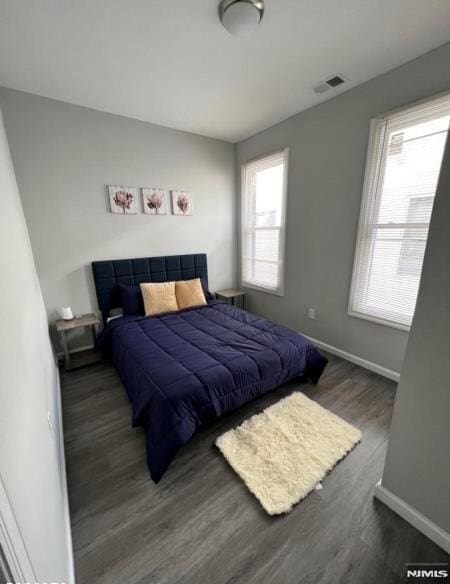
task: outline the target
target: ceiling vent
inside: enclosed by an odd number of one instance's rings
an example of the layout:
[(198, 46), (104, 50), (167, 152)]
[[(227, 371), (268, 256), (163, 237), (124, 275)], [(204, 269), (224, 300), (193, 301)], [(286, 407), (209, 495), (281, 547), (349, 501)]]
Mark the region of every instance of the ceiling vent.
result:
[(345, 83), (348, 79), (341, 74), (336, 74), (328, 79), (323, 81), (317, 85), (313, 88), (316, 94), (321, 94), (331, 89), (333, 89)]

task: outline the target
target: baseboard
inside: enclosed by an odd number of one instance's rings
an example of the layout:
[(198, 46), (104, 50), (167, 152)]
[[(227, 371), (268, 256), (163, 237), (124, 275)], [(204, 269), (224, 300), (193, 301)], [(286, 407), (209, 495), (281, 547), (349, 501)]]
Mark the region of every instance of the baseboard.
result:
[(58, 392), (57, 390), (57, 407), (58, 415), (57, 419), (58, 429), (58, 443), (60, 474), (63, 497), (63, 504), (65, 520), (66, 542), (66, 546), (68, 562), (68, 584), (75, 584), (75, 579), (74, 562), (70, 512), (68, 492), (67, 475), (65, 454), (63, 420), (61, 392), (59, 369), (56, 370)]
[(379, 480), (375, 488), (374, 496), (383, 503), (440, 547), (450, 554), (450, 534), (442, 529), (436, 524), (400, 498), (384, 487)]
[(400, 373), (386, 368), (380, 365), (367, 360), (347, 352), (302, 333), (300, 334), (314, 343), (317, 347), (329, 352), (344, 359), (360, 366), (397, 382), (400, 380)]

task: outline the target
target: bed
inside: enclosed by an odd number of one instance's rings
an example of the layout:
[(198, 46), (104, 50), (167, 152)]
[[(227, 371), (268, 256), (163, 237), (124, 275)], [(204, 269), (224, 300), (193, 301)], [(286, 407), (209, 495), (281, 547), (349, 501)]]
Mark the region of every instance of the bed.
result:
[(157, 282), (200, 278), (207, 285), (207, 254), (188, 255), (92, 262), (92, 266), (99, 307), (103, 315), (105, 327), (97, 342), (97, 346), (114, 365), (121, 379), (132, 406), (132, 424), (145, 428), (146, 438), (147, 461), (151, 477), (156, 483), (161, 479), (178, 450), (189, 441), (196, 430), (261, 395), (296, 377), (317, 383), (327, 362), (310, 341), (292, 330), (207, 296), (207, 305), (151, 317), (140, 315), (125, 315), (106, 322), (112, 310), (121, 307), (121, 297), (118, 291), (119, 284), (134, 285), (144, 282)]

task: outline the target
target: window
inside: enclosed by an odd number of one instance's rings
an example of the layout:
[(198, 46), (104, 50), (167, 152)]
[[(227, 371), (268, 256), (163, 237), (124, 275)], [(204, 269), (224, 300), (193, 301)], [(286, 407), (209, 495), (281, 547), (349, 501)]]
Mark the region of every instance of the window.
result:
[(430, 220), (444, 149), (450, 122), (450, 94), (417, 106), (372, 121), (371, 131), (361, 212), (349, 305), (349, 314), (408, 330), (411, 324), (415, 308)]
[(288, 148), (283, 151), (248, 163), (242, 169), (241, 259), (241, 281), (243, 286), (260, 289), (279, 295), (283, 295), (285, 211), (286, 201), (288, 159)]

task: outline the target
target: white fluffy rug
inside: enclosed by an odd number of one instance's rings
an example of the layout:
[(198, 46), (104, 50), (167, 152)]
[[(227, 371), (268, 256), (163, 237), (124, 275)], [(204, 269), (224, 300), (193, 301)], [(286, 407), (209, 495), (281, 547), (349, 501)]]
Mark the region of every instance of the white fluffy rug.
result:
[(244, 422), (241, 426), (222, 435), (216, 440), (216, 444), (232, 467), (270, 515), (280, 514), (290, 511), (294, 505), (306, 496), (324, 477), (361, 439), (361, 432), (354, 427), (308, 398), (301, 393), (295, 392), (268, 408), (262, 413), (254, 416)]

